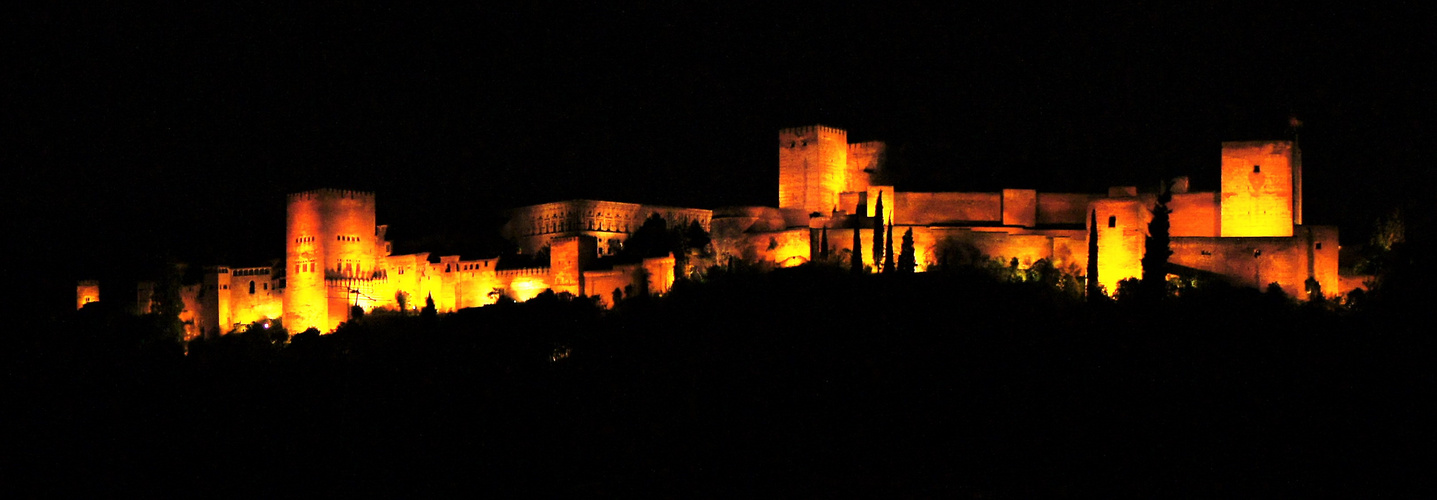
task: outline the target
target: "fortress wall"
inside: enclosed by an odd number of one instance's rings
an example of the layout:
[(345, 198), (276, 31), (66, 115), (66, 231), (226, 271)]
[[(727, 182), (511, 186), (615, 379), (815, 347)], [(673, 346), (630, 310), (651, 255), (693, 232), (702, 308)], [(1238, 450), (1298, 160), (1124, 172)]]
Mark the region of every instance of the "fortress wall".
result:
[(422, 294), (421, 280), (428, 268), (427, 253), (390, 256), (384, 259), (384, 264), (386, 272), (386, 286), (383, 292), (384, 296), (393, 299), (396, 308), (398, 304), (397, 295), (402, 292), (406, 295), (406, 308), (412, 311), (424, 306), (426, 296)]
[(432, 278), (432, 291), (438, 312), (453, 312), (456, 308), (456, 290), (459, 277), (459, 265), (460, 255), (440, 256), (440, 262), (430, 264), (431, 269), (429, 274)]
[(1339, 271), (1339, 258), (1340, 246), (1338, 238), (1339, 232), (1337, 226), (1299, 226), (1299, 230), (1303, 232), (1307, 238), (1304, 244), (1310, 256), (1310, 273), (1319, 283), (1324, 294), (1328, 297), (1344, 294), (1351, 289), (1344, 290)]
[(1304, 288), (1308, 266), (1305, 238), (1263, 237), (1239, 238), (1177, 237), (1172, 239), (1170, 247), (1174, 253), (1169, 262), (1179, 265), (1223, 275), (1235, 284), (1265, 290), (1269, 283), (1276, 282), (1290, 296), (1305, 297)]
[(589, 271), (584, 271), (584, 296), (597, 297), (601, 306), (610, 310), (614, 305), (613, 296), (616, 290), (625, 297), (638, 293), (637, 281), (640, 274), (639, 270), (643, 268), (642, 264), (615, 265), (611, 270)]
[[(723, 238), (714, 237), (715, 250), (721, 262), (730, 257), (751, 262), (766, 262), (775, 264), (781, 267), (789, 267), (808, 262), (811, 258), (811, 230), (806, 227), (771, 232), (728, 234)], [(833, 233), (830, 229), (830, 243), (833, 239)]]
[(1016, 189), (1003, 189), (1002, 194), (1002, 224), (1006, 226), (1013, 226), (1032, 227), (1036, 225), (1037, 203), (1037, 194), (1036, 190)]
[(869, 186), (881, 182), (880, 177), (883, 160), (886, 153), (886, 144), (879, 141), (848, 144), (846, 183), (845, 192), (853, 192), (866, 191)]
[(591, 200), (571, 200), (511, 209), (507, 212), (508, 220), (501, 230), (503, 236), (515, 242), (523, 253), (532, 254), (552, 244), (554, 238), (581, 235), (593, 236), (597, 241), (596, 255), (616, 253), (631, 232), (638, 229), (653, 214), (663, 217), (670, 226), (686, 226), (697, 221), (706, 231), (711, 229), (712, 210)]
[(675, 258), (671, 252), (668, 256), (643, 259), (642, 264), (646, 281), (644, 290), (649, 294), (654, 295), (666, 294), (670, 291), (675, 280)]
[(1036, 224), (1041, 225), (1086, 225), (1088, 215), (1086, 209), (1092, 201), (1101, 197), (1101, 195), (1072, 193), (1041, 193), (1037, 193)]
[[(225, 333), (232, 330), (237, 325), (245, 325), (268, 319), (280, 319), (283, 311), (283, 293), (278, 288), (278, 279), (274, 279), (272, 268), (267, 266), (250, 268), (231, 268), (224, 283), (224, 289), (219, 293), (228, 302), (221, 309), (222, 322), (219, 326), (219, 333)], [(250, 282), (254, 282), (253, 293), (250, 292)]]
[(184, 332), (184, 340), (188, 341), (199, 337), (203, 334), (202, 326), (210, 321), (204, 314), (204, 307), (201, 296), (204, 284), (200, 283), (181, 287), (180, 295), (183, 307), (178, 317), (182, 324)]
[(1028, 268), (1037, 260), (1051, 258), (1053, 253), (1052, 238), (1041, 234), (1011, 234), (1004, 232), (973, 231), (963, 228), (936, 227), (929, 229), (932, 233), (930, 250), (925, 252), (928, 257), (927, 265), (940, 265), (946, 261), (953, 263), (962, 253), (972, 257), (975, 253), (986, 257), (1001, 259), (1005, 262), (1013, 258), (1018, 258), (1020, 268)]
[(355, 278), (331, 278), (326, 280), (326, 296), (328, 308), (327, 325), (320, 331), (332, 331), (342, 323), (350, 320), (352, 306), (357, 305), (366, 311), (371, 311), (378, 301), (376, 295), (376, 286), (380, 280)]
[(883, 205), (883, 220), (885, 224), (892, 223), (895, 217), (897, 202), (897, 196), (893, 186), (870, 186), (865, 195), (865, 200), (872, 200), (872, 202), (865, 204), (864, 210), (864, 215), (868, 217), (874, 217), (880, 201)]
[(550, 268), (525, 268), (497, 271), (496, 278), (503, 288), (503, 294), (517, 301), (526, 301), (551, 288), (550, 281)]
[(962, 223), (1002, 223), (1002, 200), (1001, 193), (973, 193), (951, 192), (939, 193), (899, 192), (895, 195), (895, 209), (897, 225), (932, 225)]
[(550, 268), (551, 280), (550, 284), (556, 293), (567, 293), (577, 296), (583, 295), (583, 291), (581, 270), (589, 264), (596, 256), (596, 241), (593, 237), (581, 236), (572, 236), (553, 239), (550, 255), (551, 266)]
[(1093, 201), (1091, 208), (1097, 215), (1099, 282), (1110, 296), (1116, 292), (1117, 283), (1122, 279), (1141, 277), (1141, 258), (1144, 252), (1146, 229), (1151, 213), (1139, 198), (1106, 198)]
[(867, 199), (866, 190), (861, 192), (850, 192), (840, 193), (839, 200), (838, 212), (848, 215), (867, 212)]
[(1170, 215), (1170, 235), (1174, 236), (1195, 237), (1211, 237), (1218, 236), (1221, 219), (1217, 192), (1196, 192), (1189, 193), (1174, 194), (1168, 206), (1172, 211)]
[(1291, 141), (1222, 142), (1221, 221), (1221, 237), (1293, 236), (1294, 216), (1294, 192), (1293, 147)]
[(229, 268), (220, 266), (206, 268), (196, 296), (197, 327), (202, 335), (210, 336), (228, 333), (232, 328), (230, 309), (231, 296), (233, 291), (229, 289)]
[[(915, 265), (917, 271), (924, 272), (948, 259), (955, 259), (951, 262), (956, 265), (959, 253), (965, 253), (970, 256), (984, 255), (990, 258), (1001, 258), (1005, 261), (1017, 256), (1021, 267), (1026, 269), (1039, 259), (1054, 259), (1054, 240), (1072, 241), (1066, 236), (1020, 232), (1013, 234), (1000, 231), (975, 231), (968, 228), (917, 226), (896, 226), (893, 231), (895, 263), (902, 251), (902, 239), (905, 232), (911, 230), (914, 242)], [(852, 254), (853, 228), (829, 228), (828, 239), (831, 255), (838, 260)], [(873, 237), (871, 228), (861, 228), (860, 233), (864, 265), (872, 269), (878, 269), (872, 250)], [(1064, 251), (1070, 254), (1074, 251), (1065, 247)], [(1083, 247), (1087, 244), (1081, 241), (1078, 246)], [(878, 257), (877, 261), (880, 266), (883, 260)]]
[[(854, 228), (828, 228), (828, 239), (831, 258), (840, 259), (850, 258), (852, 251)], [(871, 227), (859, 227), (860, 244), (862, 252), (863, 264), (871, 269), (876, 269), (872, 252), (873, 244), (872, 231)], [(899, 228), (895, 227), (895, 239), (901, 241), (901, 232), (897, 232)], [(895, 252), (900, 244), (895, 240)], [(881, 265), (881, 258), (878, 264)]]

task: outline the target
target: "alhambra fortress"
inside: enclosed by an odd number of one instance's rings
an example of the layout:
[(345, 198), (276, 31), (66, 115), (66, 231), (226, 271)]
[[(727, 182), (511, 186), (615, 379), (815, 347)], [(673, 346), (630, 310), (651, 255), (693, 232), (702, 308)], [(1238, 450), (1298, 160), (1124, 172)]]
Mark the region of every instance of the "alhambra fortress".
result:
[[(846, 130), (821, 125), (779, 130), (778, 207), (685, 208), (590, 200), (564, 201), (511, 209), (501, 232), (525, 253), (548, 252), (549, 267), (500, 269), (500, 257), (466, 260), (459, 256), (393, 255), (385, 226), (377, 224), (375, 193), (322, 189), (288, 195), (285, 258), (271, 267), (206, 267), (202, 282), (181, 289), (185, 308), (181, 316), (189, 336), (227, 332), (240, 325), (281, 318), (286, 329), (332, 331), (349, 316), (351, 307), (415, 310), (431, 298), (440, 313), (493, 304), (504, 296), (521, 302), (546, 291), (596, 297), (607, 308), (618, 294), (665, 294), (676, 280), (674, 255), (624, 264), (605, 264), (604, 255), (612, 254), (652, 215), (662, 216), (671, 226), (699, 225), (710, 232), (718, 263), (736, 259), (785, 268), (818, 259), (851, 256), (856, 243), (867, 267), (880, 268), (884, 257), (874, 255), (873, 227), (878, 216), (899, 236), (911, 231), (917, 272), (938, 265), (959, 249), (1027, 267), (1045, 259), (1055, 267), (1082, 274), (1087, 264), (1090, 233), (1097, 236), (1099, 283), (1111, 293), (1122, 279), (1139, 277), (1147, 228), (1159, 194), (1140, 192), (1133, 186), (1114, 186), (1105, 193), (1051, 193), (1009, 188), (998, 192), (906, 192), (880, 183), (886, 146), (881, 142), (848, 143)], [(1357, 281), (1338, 277), (1338, 228), (1304, 224), (1301, 152), (1290, 140), (1221, 143), (1221, 184), (1216, 191), (1192, 191), (1185, 177), (1171, 181), (1171, 265), (1182, 272), (1220, 278), (1241, 286), (1262, 287), (1275, 282), (1289, 295), (1301, 297), (1313, 281), (1328, 293), (1349, 291)], [(77, 289), (77, 306), (99, 300), (99, 283), (84, 280)], [(149, 311), (155, 285), (143, 283), (134, 295), (138, 311)]]

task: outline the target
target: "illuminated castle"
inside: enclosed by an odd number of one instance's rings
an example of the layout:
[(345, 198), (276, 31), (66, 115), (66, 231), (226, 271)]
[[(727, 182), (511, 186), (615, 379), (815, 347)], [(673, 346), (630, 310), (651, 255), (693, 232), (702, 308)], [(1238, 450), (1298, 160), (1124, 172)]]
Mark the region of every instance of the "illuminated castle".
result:
[[(492, 304), (503, 297), (524, 301), (546, 290), (596, 298), (607, 307), (615, 295), (667, 292), (674, 279), (674, 256), (599, 268), (597, 258), (617, 251), (630, 234), (655, 214), (675, 226), (696, 223), (710, 232), (720, 262), (735, 258), (785, 268), (824, 256), (850, 257), (857, 240), (865, 266), (879, 268), (884, 256), (874, 254), (873, 218), (880, 204), (884, 223), (894, 226), (895, 239), (911, 230), (918, 272), (965, 255), (1015, 261), (1024, 269), (1043, 259), (1058, 269), (1085, 269), (1091, 224), (1096, 224), (1100, 284), (1111, 293), (1122, 279), (1139, 277), (1145, 236), (1157, 195), (1128, 186), (1111, 187), (1107, 193), (1050, 193), (1008, 188), (997, 192), (909, 192), (878, 184), (886, 150), (883, 142), (848, 143), (845, 130), (820, 125), (779, 130), (778, 207), (729, 207), (710, 210), (587, 200), (550, 203), (512, 209), (501, 232), (525, 253), (548, 252), (550, 266), (499, 270), (499, 258), (463, 260), (458, 256), (392, 255), (384, 225), (377, 225), (374, 193), (323, 189), (289, 195), (284, 262), (256, 268), (206, 267), (203, 282), (182, 289), (188, 334), (224, 333), (240, 325), (281, 318), (287, 329), (329, 331), (349, 318), (351, 307), (415, 310), (431, 297), (440, 313)], [(1275, 282), (1289, 294), (1303, 298), (1310, 282), (1331, 293), (1345, 291), (1338, 276), (1337, 228), (1303, 225), (1301, 151), (1289, 141), (1223, 142), (1221, 150), (1221, 185), (1219, 191), (1191, 192), (1185, 177), (1172, 183), (1170, 263), (1182, 272), (1220, 277), (1241, 285), (1262, 287)], [(83, 281), (77, 289), (77, 308), (99, 299), (99, 286)], [(153, 285), (142, 285), (137, 298), (140, 311), (148, 311)]]
[[(1059, 269), (1085, 269), (1091, 221), (1097, 220), (1099, 281), (1109, 291), (1115, 291), (1119, 280), (1139, 277), (1145, 237), (1158, 194), (1140, 194), (1134, 186), (1111, 187), (1106, 194), (1036, 192), (1028, 189), (1007, 189), (997, 192), (905, 192), (874, 183), (882, 172), (884, 144), (876, 142), (849, 144), (846, 131), (821, 125), (780, 130), (778, 140), (780, 171), (778, 208), (750, 227), (716, 212), (713, 230), (734, 255), (761, 255), (781, 265), (800, 264), (821, 253), (820, 241), (827, 239), (827, 254), (852, 254), (853, 231), (864, 227), (881, 201), (883, 221), (894, 226), (895, 236), (912, 230), (917, 266), (920, 271), (964, 251), (1007, 260), (1016, 258), (1023, 269), (1044, 258)], [(1225, 142), (1221, 146), (1221, 185), (1219, 191), (1191, 192), (1186, 177), (1173, 180), (1171, 193), (1171, 265), (1188, 273), (1219, 276), (1241, 285), (1262, 287), (1275, 282), (1291, 295), (1305, 298), (1309, 278), (1329, 293), (1341, 291), (1338, 273), (1338, 232), (1336, 227), (1303, 225), (1302, 167), (1300, 150), (1290, 141)], [(872, 230), (861, 230), (859, 239), (865, 265), (875, 267), (884, 257), (873, 254)], [(765, 211), (750, 209), (757, 216)]]

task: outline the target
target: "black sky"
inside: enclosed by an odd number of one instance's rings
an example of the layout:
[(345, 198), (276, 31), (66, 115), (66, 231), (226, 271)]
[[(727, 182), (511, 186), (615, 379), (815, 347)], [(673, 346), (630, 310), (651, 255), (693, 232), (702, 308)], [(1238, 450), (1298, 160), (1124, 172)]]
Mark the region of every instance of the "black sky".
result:
[(3, 50), (12, 73), (2, 99), (11, 249), (43, 265), (63, 266), (62, 283), (165, 253), (204, 263), (257, 264), (282, 254), (284, 194), (317, 186), (376, 190), (381, 220), (399, 240), (439, 239), (468, 232), (494, 233), (493, 216), (503, 207), (581, 197), (702, 207), (776, 203), (776, 130), (819, 122), (848, 129), (852, 140), (886, 140), (901, 157), (907, 190), (1028, 188), (1098, 192), (1110, 185), (1152, 185), (1163, 176), (1190, 175), (1197, 190), (1216, 190), (1219, 141), (1284, 138), (1289, 113), (1302, 118), (1308, 222), (1341, 224), (1347, 242), (1388, 206), (1421, 202), (1431, 191), (1433, 41), (1430, 16), (1397, 8), (1316, 9), (1308, 6), (1169, 2), (1054, 8), (847, 5), (734, 9), (563, 8), (552, 6), (428, 8), (356, 3), (203, 3), (164, 7), (41, 7), (5, 15)]

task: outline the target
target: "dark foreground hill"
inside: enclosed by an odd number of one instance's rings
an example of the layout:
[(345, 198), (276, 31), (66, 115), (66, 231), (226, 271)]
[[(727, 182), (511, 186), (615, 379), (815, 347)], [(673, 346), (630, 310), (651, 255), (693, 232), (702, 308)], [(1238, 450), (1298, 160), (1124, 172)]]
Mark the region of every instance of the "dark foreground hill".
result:
[(260, 331), (190, 344), (188, 352), (162, 342), (144, 342), (136, 321), (90, 313), (29, 333), (7, 375), (7, 482), (43, 493), (141, 490), (185, 494), (419, 494), (443, 492), (610, 495), (727, 496), (749, 493), (831, 497), (864, 494), (1005, 498), (1089, 493), (1152, 496), (1297, 495), (1402, 491), (1426, 475), (1432, 452), (1433, 341), (1406, 316), (1301, 306), (1261, 293), (1221, 289), (1154, 306), (1088, 305), (1043, 284), (1003, 282), (983, 274), (858, 277), (816, 267), (755, 275), (717, 275), (701, 286), (685, 283), (662, 300), (631, 299), (614, 312), (598, 312), (590, 302), (553, 297), (436, 317), (370, 315), (329, 336), (296, 335), (287, 345)]

